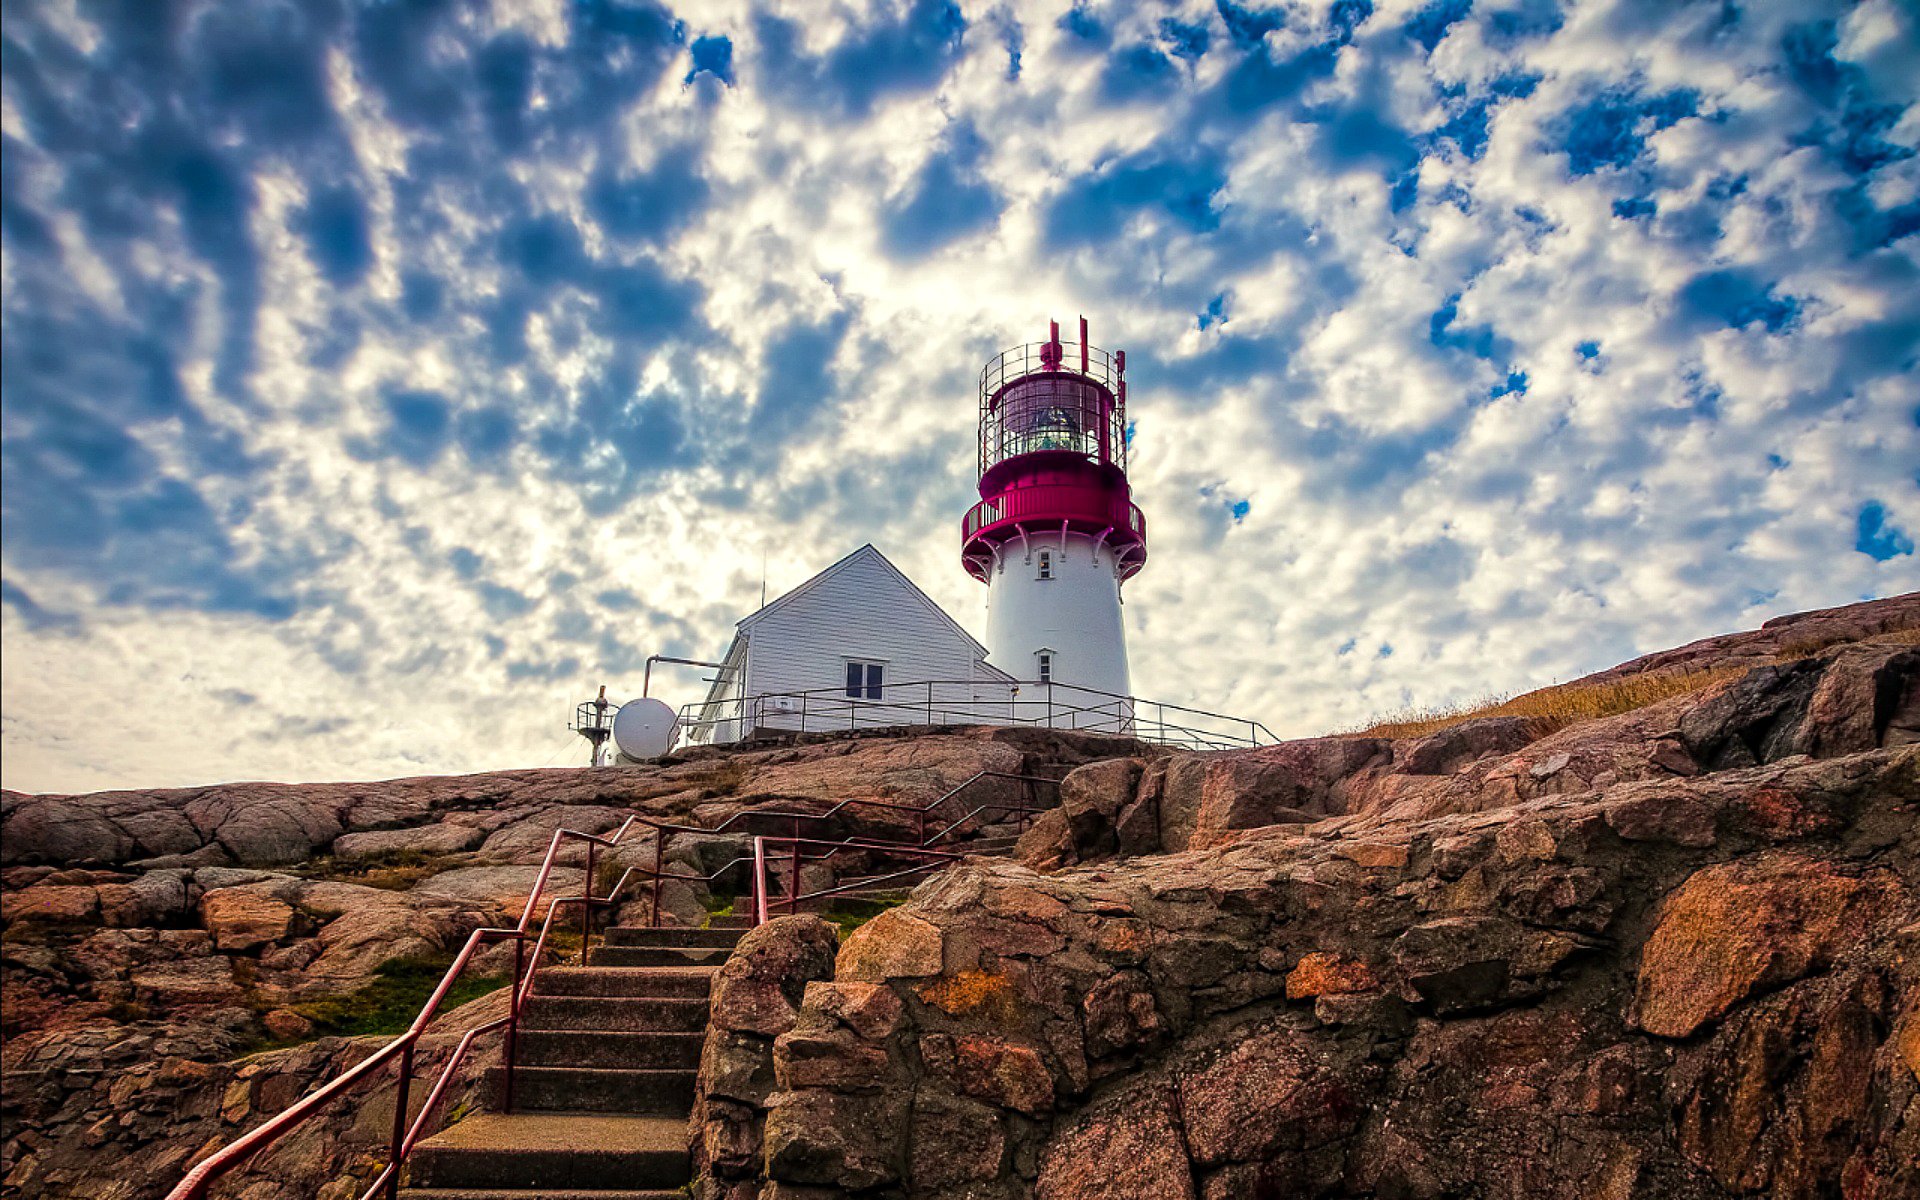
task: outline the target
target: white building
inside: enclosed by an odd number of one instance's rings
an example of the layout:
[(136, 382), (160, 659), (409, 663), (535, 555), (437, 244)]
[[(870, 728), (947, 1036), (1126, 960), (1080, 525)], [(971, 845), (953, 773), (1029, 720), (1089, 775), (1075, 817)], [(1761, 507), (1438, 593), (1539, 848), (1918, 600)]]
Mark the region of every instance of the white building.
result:
[(986, 662), (988, 650), (869, 543), (740, 621), (715, 681), (688, 730), (695, 741), (731, 742), (760, 729), (818, 732), (908, 724), (975, 723), (992, 719), (995, 702), (1007, 698), (1014, 679)]

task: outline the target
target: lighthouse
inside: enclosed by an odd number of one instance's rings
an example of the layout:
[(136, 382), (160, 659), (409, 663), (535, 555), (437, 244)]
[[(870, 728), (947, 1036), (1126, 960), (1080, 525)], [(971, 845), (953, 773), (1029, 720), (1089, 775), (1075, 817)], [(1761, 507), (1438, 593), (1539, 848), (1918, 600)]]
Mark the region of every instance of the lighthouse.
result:
[(1062, 343), (1057, 322), (1051, 322), (1048, 341), (1015, 346), (986, 363), (979, 380), (979, 500), (964, 517), (962, 558), (968, 573), (989, 587), (988, 663), (1018, 680), (1065, 685), (1123, 696), (1131, 695), (1120, 588), (1146, 561), (1146, 523), (1128, 484), (1125, 355), (1089, 346), (1086, 319), (1080, 319), (1078, 343)]

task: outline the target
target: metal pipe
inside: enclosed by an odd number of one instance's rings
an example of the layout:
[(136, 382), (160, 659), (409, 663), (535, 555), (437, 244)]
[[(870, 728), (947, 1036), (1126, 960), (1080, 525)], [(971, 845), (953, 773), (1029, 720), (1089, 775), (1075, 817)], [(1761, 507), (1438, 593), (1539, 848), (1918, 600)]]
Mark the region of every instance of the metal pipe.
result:
[(407, 1129), (407, 1105), (412, 1072), (413, 1044), (410, 1040), (401, 1051), (398, 1083), (395, 1103), (390, 1162), (395, 1169), (387, 1184), (387, 1200), (397, 1200), (398, 1194), (399, 1173), (398, 1169), (404, 1158), (404, 1146)]
[(590, 947), (593, 905), (593, 893), (597, 846), (590, 842), (587, 849), (586, 877), (584, 883), (582, 905), (582, 940), (581, 965), (586, 965)]
[(653, 655), (646, 658), (643, 673), (643, 699), (649, 695), (651, 667), (656, 662), (701, 666), (725, 670), (726, 664), (661, 655)]
[(525, 937), (515, 937), (515, 946), (512, 993), (509, 999), (509, 1015), (503, 1050), (504, 1064), (504, 1083), (503, 1110), (510, 1115), (513, 1111), (515, 1090), (515, 1071), (517, 1052), (517, 1029), (521, 1010), (520, 983), (524, 967)]

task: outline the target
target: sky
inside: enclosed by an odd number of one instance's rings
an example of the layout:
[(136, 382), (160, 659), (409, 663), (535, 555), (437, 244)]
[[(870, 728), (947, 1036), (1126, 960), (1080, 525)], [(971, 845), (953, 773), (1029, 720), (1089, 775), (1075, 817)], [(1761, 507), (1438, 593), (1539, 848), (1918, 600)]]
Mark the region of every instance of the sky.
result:
[[(565, 722), (598, 685), (635, 696), (648, 654), (715, 657), (746, 612), (870, 540), (977, 634), (986, 593), (961, 570), (958, 524), (974, 493), (975, 376), (990, 355), (1087, 315), (1094, 344), (1128, 351), (1133, 489), (1150, 522), (1150, 563), (1125, 589), (1133, 677), (1140, 696), (1257, 718), (1284, 737), (1355, 727), (1380, 714), (1534, 687), (1776, 615), (1920, 588), (1920, 22), (1906, 3), (1445, 0), (765, 3), (18, 1), (1, 17), (0, 499), (0, 778), (35, 792), (259, 779), (371, 778), (585, 761)], [(654, 691), (679, 704), (700, 695), (698, 672), (662, 667)]]

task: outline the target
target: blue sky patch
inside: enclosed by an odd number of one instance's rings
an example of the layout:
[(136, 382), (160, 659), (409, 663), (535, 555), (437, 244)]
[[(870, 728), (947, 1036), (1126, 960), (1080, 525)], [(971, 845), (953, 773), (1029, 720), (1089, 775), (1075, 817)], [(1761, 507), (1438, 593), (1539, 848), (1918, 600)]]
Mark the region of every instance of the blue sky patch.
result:
[(1915, 542), (1908, 533), (1890, 522), (1884, 506), (1879, 501), (1868, 501), (1858, 512), (1855, 550), (1879, 562), (1883, 562), (1896, 557), (1914, 555)]

